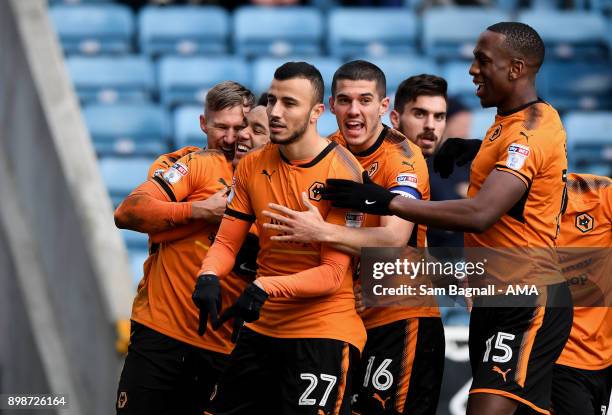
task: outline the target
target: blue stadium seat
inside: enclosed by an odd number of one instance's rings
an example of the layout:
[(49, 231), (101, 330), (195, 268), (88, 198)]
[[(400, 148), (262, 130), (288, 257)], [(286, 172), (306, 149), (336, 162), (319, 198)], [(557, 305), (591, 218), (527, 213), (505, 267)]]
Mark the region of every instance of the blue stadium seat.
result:
[(612, 73), (609, 63), (605, 62), (594, 63), (580, 62), (551, 62), (545, 62), (540, 72), (538, 83), (544, 87), (539, 89), (546, 92), (542, 96), (560, 111), (581, 109), (586, 110), (597, 110), (612, 109)]
[(88, 127), (97, 153), (102, 156), (109, 155), (149, 155), (154, 156), (167, 152), (171, 129), (169, 117), (165, 110), (160, 106), (149, 104), (124, 104), (120, 105), (93, 105), (85, 107), (83, 114)]
[(50, 15), (59, 37), (61, 43), (66, 54), (124, 54), (132, 51), (132, 40), (134, 32), (134, 18), (131, 11), (125, 6), (113, 4), (96, 4), (77, 6), (61, 5), (53, 6), (50, 10)]
[(153, 158), (145, 158), (141, 157), (133, 158), (106, 157), (99, 159), (99, 166), (103, 180), (106, 185), (113, 204), (115, 207), (133, 190), (147, 179), (148, 170), (154, 160)]
[(212, 57), (178, 57), (168, 56), (161, 59), (159, 63), (159, 82), (161, 102), (168, 107), (185, 104), (203, 103), (208, 90), (218, 83), (225, 80), (233, 80), (246, 86), (250, 85), (250, 73), (248, 65), (244, 59), (236, 56)]
[(439, 67), (432, 59), (424, 57), (388, 56), (381, 57), (365, 58), (379, 67), (385, 73), (387, 84), (387, 95), (393, 96), (397, 88), (402, 81), (411, 76), (424, 73), (435, 74), (439, 74)]
[(453, 61), (455, 62), (450, 62), (443, 66), (442, 71), (443, 77), (448, 81), (448, 94), (451, 96), (458, 96), (462, 102), (472, 109), (480, 109), (480, 103), (479, 98), (475, 95), (476, 87), (472, 80), (472, 76), (469, 74), (470, 62)]
[(48, 0), (49, 5), (63, 4), (66, 5), (75, 5), (96, 4), (112, 3), (115, 1), (113, 0)]
[[(276, 69), (288, 60), (284, 58), (263, 57), (254, 61), (252, 69), (253, 75), (253, 90), (258, 94), (267, 91), (269, 87)], [(315, 66), (321, 73), (324, 81), (325, 89), (325, 95), (328, 96), (331, 94), (331, 84), (334, 73), (342, 63), (339, 59), (332, 57), (325, 57), (320, 56), (316, 57), (292, 57), (291, 60), (298, 61), (305, 61)]]
[(473, 139), (479, 139), (483, 140), (487, 131), (495, 121), (496, 112), (497, 112), (495, 108), (488, 108), (486, 109), (480, 109), (471, 111), (472, 116), (470, 128), (470, 136), (464, 138)]
[(581, 172), (592, 171), (601, 166), (604, 174), (609, 174), (612, 169), (612, 112), (571, 112), (567, 113), (563, 120), (567, 135), (568, 149), (568, 158), (571, 170)]
[(83, 104), (94, 103), (145, 102), (152, 99), (155, 88), (154, 70), (152, 64), (147, 58), (139, 56), (104, 57), (90, 57), (72, 56), (67, 59), (67, 64), (76, 92)]
[(517, 20), (528, 24), (538, 31), (546, 46), (546, 59), (550, 61), (551, 58), (563, 60), (589, 59), (593, 60), (606, 59), (608, 55), (606, 24), (604, 17), (600, 14), (590, 12), (574, 11), (534, 10), (520, 13)]
[(142, 9), (139, 15), (139, 44), (143, 53), (153, 56), (164, 54), (178, 54), (182, 55), (203, 54), (222, 54), (227, 52), (227, 40), (229, 32), (229, 17), (227, 12), (220, 7), (212, 6), (181, 6), (159, 7), (149, 6)]
[(183, 106), (176, 109), (173, 116), (174, 132), (174, 146), (176, 149), (192, 145), (190, 146), (207, 147), (207, 135), (200, 129), (199, 117), (203, 110), (203, 106)]
[(121, 229), (120, 232), (128, 250), (148, 250), (148, 234), (125, 229)]
[(423, 15), (423, 49), (425, 54), (432, 57), (445, 60), (454, 59), (472, 59), (474, 46), (480, 33), (492, 24), (502, 21), (510, 21), (510, 15), (500, 10), (477, 7), (441, 7), (427, 10)]
[(329, 107), (328, 109), (326, 105), (326, 109), (322, 116), (319, 119), (317, 125), (317, 129), (320, 135), (326, 137), (338, 130), (338, 126), (336, 118), (334, 114), (330, 112)]
[(143, 265), (149, 255), (147, 250), (134, 249), (130, 249), (128, 252), (128, 258), (129, 258), (132, 281), (136, 288), (138, 284), (143, 277)]
[(234, 22), (233, 26), (234, 40), (234, 48), (237, 54), (245, 56), (264, 56), (316, 55), (320, 54), (323, 31), (323, 20), (319, 10), (312, 7), (282, 7), (276, 8), (249, 6), (238, 8), (234, 13)]
[(361, 8), (339, 8), (334, 10), (329, 14), (328, 23), (328, 47), (331, 54), (343, 58), (347, 58), (359, 55), (379, 56), (389, 54), (402, 54), (407, 55), (416, 53), (417, 20), (413, 12), (405, 9)]

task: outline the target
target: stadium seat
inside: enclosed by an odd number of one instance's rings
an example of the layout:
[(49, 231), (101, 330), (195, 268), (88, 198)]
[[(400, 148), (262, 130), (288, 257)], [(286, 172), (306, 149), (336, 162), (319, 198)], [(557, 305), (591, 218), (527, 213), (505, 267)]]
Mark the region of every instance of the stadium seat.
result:
[(168, 141), (170, 137), (170, 123), (168, 115), (162, 107), (150, 104), (125, 104), (121, 105), (93, 105), (85, 107), (83, 114), (88, 127), (97, 153), (102, 156), (109, 155), (158, 155), (168, 151)]
[(67, 65), (76, 91), (82, 103), (86, 104), (95, 102), (108, 104), (122, 102), (145, 102), (151, 100), (155, 89), (155, 83), (153, 66), (147, 58), (138, 56), (104, 57), (90, 57), (72, 56), (67, 59)]
[(306, 55), (319, 55), (321, 51), (321, 45), (323, 33), (323, 20), (319, 10), (312, 7), (282, 7), (276, 8), (249, 6), (238, 8), (234, 13), (233, 29), (234, 37), (234, 49), (237, 54), (251, 57), (268, 55), (275, 56)]
[(608, 175), (612, 169), (612, 141), (611, 137), (612, 127), (612, 112), (601, 112), (570, 112), (565, 116), (563, 120), (567, 135), (568, 149), (568, 160), (570, 163), (570, 169), (576, 171), (595, 170), (597, 166), (608, 167), (601, 170)]
[(170, 108), (177, 105), (203, 103), (208, 90), (219, 82), (226, 80), (233, 80), (246, 86), (250, 86), (250, 73), (248, 65), (244, 59), (236, 56), (210, 57), (188, 57), (168, 56), (161, 59), (159, 63), (159, 82), (161, 102)]
[(475, 95), (476, 87), (472, 80), (472, 76), (469, 74), (469, 70), (471, 63), (467, 62), (455, 61), (454, 62), (450, 62), (443, 66), (442, 71), (443, 77), (448, 81), (448, 94), (451, 96), (458, 96), (461, 101), (471, 108), (476, 109), (480, 109), (480, 103), (479, 98)]
[(599, 110), (612, 109), (612, 73), (609, 63), (605, 62), (594, 63), (578, 62), (545, 62), (538, 77), (541, 85), (540, 91), (544, 91), (543, 98), (550, 102), (558, 111), (575, 110), (579, 109), (586, 110)]
[(597, 60), (606, 59), (608, 55), (606, 24), (604, 17), (599, 14), (590, 12), (576, 11), (532, 10), (518, 14), (518, 20), (530, 25), (539, 33), (547, 48), (546, 53), (546, 59), (574, 60), (579, 59), (586, 59)]
[(76, 5), (93, 4), (97, 4), (112, 3), (116, 0), (50, 0), (48, 1), (49, 5), (63, 4), (68, 5)]
[(102, 54), (122, 54), (129, 53), (132, 49), (132, 40), (134, 33), (134, 18), (131, 11), (125, 6), (114, 4), (102, 4), (98, 5), (91, 4), (82, 6), (59, 5), (53, 6), (50, 10), (50, 16), (58, 34), (61, 43), (66, 54), (83, 54), (87, 55)]
[(363, 58), (375, 64), (384, 72), (387, 83), (387, 95), (392, 96), (401, 82), (405, 79), (411, 76), (424, 73), (433, 74), (439, 73), (439, 69), (436, 63), (431, 59), (424, 57), (387, 56), (386, 56), (383, 57)]
[(407, 55), (416, 54), (417, 20), (413, 12), (405, 9), (361, 8), (337, 8), (330, 12), (328, 20), (328, 47), (331, 54), (342, 58), (346, 58), (361, 55), (379, 56), (389, 54), (400, 54)]
[(477, 7), (441, 7), (427, 10), (423, 15), (423, 50), (425, 54), (434, 58), (443, 60), (458, 59), (472, 59), (474, 46), (480, 33), (492, 24), (502, 21), (510, 21), (510, 15), (500, 10)]
[(147, 179), (148, 170), (154, 160), (153, 158), (146, 158), (142, 157), (132, 158), (104, 157), (99, 160), (100, 169), (103, 180), (106, 185), (115, 208), (130, 192)]
[(227, 12), (220, 7), (212, 6), (179, 6), (159, 7), (149, 6), (142, 9), (138, 17), (139, 25), (139, 44), (143, 53), (153, 56), (168, 54), (190, 55), (195, 54), (223, 54), (227, 52), (227, 40), (229, 32), (229, 17)]
[[(288, 60), (281, 58), (263, 57), (254, 61), (252, 69), (253, 75), (253, 90), (258, 94), (267, 91), (270, 85), (274, 73), (276, 69)], [(324, 81), (326, 98), (331, 94), (331, 84), (334, 73), (342, 63), (339, 59), (332, 57), (292, 57), (291, 59), (297, 61), (305, 61), (315, 66), (321, 73)]]
[(123, 239), (128, 250), (148, 250), (148, 234), (125, 229), (121, 229), (120, 231)]
[(489, 128), (494, 123), (497, 110), (494, 108), (488, 108), (486, 109), (480, 109), (471, 111), (472, 116), (471, 120), (470, 131), (470, 136), (464, 138), (473, 139), (484, 139), (487, 132)]
[(149, 255), (147, 250), (133, 249), (128, 250), (128, 254), (132, 279), (135, 288), (143, 277), (143, 265)]
[(173, 116), (174, 134), (174, 148), (177, 149), (187, 146), (207, 147), (207, 139), (206, 134), (200, 129), (199, 117), (203, 110), (203, 106), (184, 106), (176, 109)]

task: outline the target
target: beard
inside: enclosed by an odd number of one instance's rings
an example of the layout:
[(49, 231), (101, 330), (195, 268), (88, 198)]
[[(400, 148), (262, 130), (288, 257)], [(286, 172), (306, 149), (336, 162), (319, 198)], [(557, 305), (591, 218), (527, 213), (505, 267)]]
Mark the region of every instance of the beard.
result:
[(306, 119), (304, 123), (300, 127), (293, 131), (289, 137), (284, 139), (277, 137), (272, 132), (270, 135), (270, 141), (275, 144), (288, 145), (298, 141), (302, 138), (308, 127), (309, 123), (309, 119)]

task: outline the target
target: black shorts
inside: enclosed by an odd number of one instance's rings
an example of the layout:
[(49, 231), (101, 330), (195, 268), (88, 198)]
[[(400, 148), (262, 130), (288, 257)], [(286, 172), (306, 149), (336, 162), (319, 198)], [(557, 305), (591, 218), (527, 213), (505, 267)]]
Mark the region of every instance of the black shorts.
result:
[(130, 344), (119, 383), (116, 405), (117, 414), (125, 415), (129, 414), (164, 415), (189, 414), (200, 415), (208, 405), (216, 382), (228, 359), (227, 355), (195, 347), (162, 334), (132, 320)]
[(602, 370), (587, 370), (579, 369), (562, 365), (555, 365), (553, 375), (552, 406), (556, 415), (605, 415), (607, 413), (612, 385), (612, 366)]
[[(569, 307), (482, 307), (481, 297), (476, 300), (470, 317), (469, 348), (473, 379), (470, 394), (479, 393), (489, 393), (504, 396), (519, 402), (520, 410), (548, 414), (551, 402), (553, 367), (569, 336), (573, 319), (573, 309)], [(557, 304), (571, 304), (571, 296), (566, 283), (546, 287), (547, 304), (553, 301)], [(489, 297), (484, 300), (489, 303), (494, 302), (494, 297)], [(504, 297), (498, 301), (507, 301)], [(531, 302), (535, 304), (535, 297)]]
[(350, 415), (350, 368), (352, 359), (357, 350), (345, 342), (329, 339), (286, 339), (264, 336), (244, 327), (234, 350), (231, 354), (227, 368), (220, 378), (216, 392), (209, 408), (205, 413), (218, 415), (241, 414), (307, 414), (317, 415), (323, 413), (327, 415), (342, 414)]
[(367, 330), (367, 341), (354, 378), (354, 389), (356, 393), (353, 409), (353, 413), (367, 415), (388, 414), (435, 415), (438, 403), (443, 376), (445, 353), (445, 342), (443, 326), (440, 317), (432, 318), (421, 317), (402, 320)]

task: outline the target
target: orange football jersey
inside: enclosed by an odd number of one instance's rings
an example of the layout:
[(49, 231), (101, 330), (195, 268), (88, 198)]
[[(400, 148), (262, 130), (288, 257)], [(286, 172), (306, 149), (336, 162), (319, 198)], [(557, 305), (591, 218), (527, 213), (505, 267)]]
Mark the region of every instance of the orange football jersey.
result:
[[(355, 309), (350, 262), (350, 256), (320, 244), (308, 244), (274, 241), (269, 238), (277, 233), (262, 226), (271, 220), (261, 213), (271, 203), (283, 205), (295, 210), (304, 210), (301, 193), (307, 192), (310, 200), (319, 210), (327, 222), (349, 226), (359, 226), (364, 215), (330, 207), (331, 203), (322, 199), (320, 192), (328, 178), (340, 178), (361, 181), (362, 168), (348, 151), (331, 141), (320, 154), (310, 161), (288, 161), (282, 154), (278, 145), (269, 144), (245, 156), (236, 169), (234, 187), (228, 199), (225, 222), (240, 220), (256, 224), (259, 234), (260, 249), (257, 260), (258, 268), (257, 277), (267, 292), (272, 293), (264, 305), (258, 320), (247, 325), (253, 330), (266, 336), (282, 338), (328, 338), (349, 342), (361, 350), (365, 342), (365, 329)], [(336, 291), (314, 296), (307, 294), (302, 286), (329, 283), (318, 273), (327, 252), (332, 252), (336, 258), (342, 258), (343, 263), (328, 264), (342, 273), (339, 287)], [(209, 269), (215, 260), (209, 255), (203, 263), (202, 270)], [(277, 284), (280, 280), (292, 282), (284, 286)], [(294, 290), (288, 286), (302, 288)], [(224, 230), (223, 222), (220, 233)]]
[(542, 101), (529, 104), (511, 113), (496, 115), (495, 122), (489, 129), (471, 166), (468, 197), (474, 197), (492, 171), (496, 169), (513, 175), (524, 183), (526, 190), (524, 196), (492, 226), (482, 233), (464, 233), (465, 247), (504, 248), (516, 248), (499, 250), (500, 262), (490, 261), (486, 271), (496, 279), (507, 280), (509, 275), (515, 276), (515, 282), (537, 282), (545, 284), (560, 282), (561, 278), (553, 249), (558, 232), (565, 189), (565, 176), (567, 172), (566, 135), (557, 111), (550, 105)]
[[(428, 169), (420, 148), (395, 129), (385, 126), (374, 145), (370, 148), (363, 152), (353, 154), (367, 172), (372, 181), (386, 188), (403, 196), (423, 200), (429, 200), (430, 194)], [(437, 307), (369, 307), (361, 315), (366, 328), (370, 329), (404, 319), (416, 317), (436, 317), (440, 315)], [(426, 225), (415, 225), (409, 245), (421, 248), (426, 247)], [(374, 215), (367, 215), (364, 227), (380, 227), (380, 216)], [(329, 138), (346, 147), (346, 142), (339, 130)]]
[[(229, 325), (216, 332), (209, 327), (205, 336), (201, 337), (197, 333), (199, 312), (191, 299), (199, 266), (214, 239), (219, 225), (213, 224), (200, 224), (195, 231), (172, 240), (160, 242), (145, 264), (145, 275), (139, 285), (132, 312), (132, 319), (162, 333), (195, 346), (223, 353), (230, 353), (232, 346), (229, 340), (231, 331)], [(231, 164), (219, 150), (200, 150), (189, 153), (178, 160), (169, 168), (157, 173), (152, 179), (167, 196), (167, 201), (175, 201), (179, 202), (204, 200), (223, 188), (228, 188), (233, 172)], [(230, 275), (222, 288), (224, 304), (233, 302), (246, 285), (246, 281), (234, 275)]]
[[(608, 280), (611, 276), (612, 260), (610, 253), (612, 246), (612, 178), (582, 174), (568, 174), (568, 202), (566, 211), (562, 219), (561, 230), (558, 243), (561, 258), (565, 259), (562, 263), (566, 279), (572, 283), (582, 281), (581, 276), (588, 275), (587, 278)], [(612, 364), (612, 312), (610, 307), (575, 307), (573, 323), (569, 339), (557, 363), (581, 369), (592, 370), (604, 369)], [(574, 248), (592, 248), (583, 250)]]

